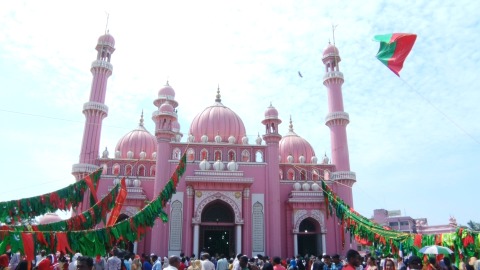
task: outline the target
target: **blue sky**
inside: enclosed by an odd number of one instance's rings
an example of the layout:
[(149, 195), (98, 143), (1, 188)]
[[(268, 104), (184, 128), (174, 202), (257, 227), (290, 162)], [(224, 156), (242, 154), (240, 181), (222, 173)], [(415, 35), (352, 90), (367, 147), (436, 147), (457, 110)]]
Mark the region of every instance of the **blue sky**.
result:
[[(478, 84), (480, 31), (479, 1), (460, 1), (243, 1), (236, 5), (226, 1), (147, 1), (134, 5), (117, 1), (84, 1), (76, 3), (61, 1), (17, 1), (3, 4), (0, 13), (0, 140), (0, 168), (3, 176), (0, 200), (11, 200), (53, 191), (73, 182), (70, 165), (78, 162), (84, 122), (81, 106), (88, 100), (91, 82), (90, 63), (96, 58), (96, 40), (105, 31), (106, 11), (110, 13), (109, 28), (116, 41), (116, 50), (112, 57), (114, 72), (109, 81), (106, 101), (110, 115), (104, 120), (101, 148), (108, 147), (111, 153), (120, 137), (136, 127), (141, 111), (145, 110), (147, 128), (152, 132), (153, 124), (149, 116), (155, 109), (153, 102), (158, 91), (168, 79), (176, 91), (182, 133), (186, 134), (193, 117), (214, 101), (217, 84), (221, 86), (222, 102), (241, 116), (251, 140), (262, 130), (263, 112), (271, 101), (284, 121), (280, 128), (282, 134), (287, 134), (288, 118), (292, 114), (295, 131), (310, 142), (319, 157), (325, 152), (330, 156), (329, 130), (324, 124), (327, 107), (326, 90), (322, 83), (324, 67), (321, 61), (322, 52), (332, 37), (331, 24), (338, 25), (335, 36), (342, 60), (339, 66), (345, 77), (343, 88), (345, 111), (351, 115), (348, 133), (351, 169), (357, 173), (357, 182), (354, 186), (354, 208), (368, 218), (378, 208), (401, 211), (415, 218), (426, 217), (431, 225), (446, 224), (453, 215), (461, 225), (471, 220), (480, 221), (475, 202), (478, 197), (480, 166), (480, 113)], [(393, 32), (416, 32), (418, 38), (399, 78), (374, 58), (379, 45), (371, 40), (374, 35)]]

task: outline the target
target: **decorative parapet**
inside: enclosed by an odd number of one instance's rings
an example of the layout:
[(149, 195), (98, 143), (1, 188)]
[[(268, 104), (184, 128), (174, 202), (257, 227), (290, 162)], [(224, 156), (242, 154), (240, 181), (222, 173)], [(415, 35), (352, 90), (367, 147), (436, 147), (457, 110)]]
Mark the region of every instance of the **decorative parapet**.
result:
[(91, 66), (92, 70), (94, 68), (103, 68), (107, 69), (112, 72), (113, 70), (113, 65), (110, 63), (106, 61), (102, 60), (96, 60), (92, 62)]
[(99, 111), (104, 113), (106, 117), (108, 114), (108, 106), (102, 103), (91, 101), (89, 102), (84, 103), (83, 108), (83, 112), (91, 110)]
[(177, 118), (177, 114), (174, 112), (161, 112), (158, 110), (154, 111), (152, 114), (152, 118), (154, 118), (158, 116), (167, 115), (173, 116), (173, 117)]
[(356, 181), (356, 176), (355, 172), (349, 171), (339, 171), (331, 173), (331, 180), (335, 180), (333, 181), (340, 180), (351, 180)]
[(332, 112), (328, 113), (326, 117), (325, 118), (325, 122), (326, 124), (331, 121), (334, 120), (345, 120), (348, 124), (349, 122), (349, 114), (345, 112), (339, 111), (337, 112)]
[(343, 73), (339, 71), (329, 71), (331, 72), (326, 72), (323, 77), (324, 84), (328, 79), (341, 79), (343, 82), (344, 78)]
[(96, 165), (90, 164), (86, 164), (81, 163), (77, 164), (74, 164), (72, 167), (72, 174), (91, 173), (99, 169), (100, 167)]
[(224, 183), (245, 184), (252, 184), (254, 180), (253, 178), (246, 178), (226, 177), (219, 177), (211, 178), (213, 177), (193, 176), (188, 176), (185, 178), (185, 182), (190, 183), (199, 182), (220, 183)]
[(209, 171), (201, 170), (195, 170), (194, 175), (197, 176), (219, 176), (238, 177), (243, 177), (244, 175), (245, 174), (241, 171), (219, 171), (207, 170)]

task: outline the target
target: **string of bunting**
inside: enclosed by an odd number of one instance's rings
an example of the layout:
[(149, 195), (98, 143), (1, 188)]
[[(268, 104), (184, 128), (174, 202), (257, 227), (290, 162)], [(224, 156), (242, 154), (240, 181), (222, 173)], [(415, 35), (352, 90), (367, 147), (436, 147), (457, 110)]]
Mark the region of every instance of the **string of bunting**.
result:
[[(105, 217), (117, 204), (119, 198), (122, 202), (126, 199), (119, 196), (123, 189), (126, 193), (126, 186), (118, 184), (103, 198), (96, 204), (83, 212), (68, 219), (46, 224), (30, 225), (6, 225), (0, 226), (0, 230), (5, 231), (7, 230), (12, 231), (21, 231), (25, 232), (30, 231), (67, 231), (84, 230), (92, 228), (103, 220), (105, 223)], [(0, 241), (3, 241), (2, 233), (0, 233)]]
[[(82, 202), (84, 194), (89, 188), (89, 186), (96, 189), (102, 170), (99, 169), (77, 182), (59, 190), (49, 193), (33, 197), (14, 200), (4, 202), (0, 202), (0, 223), (11, 224), (27, 219), (31, 219), (37, 216), (58, 210), (66, 211), (73, 207), (77, 207)], [(95, 190), (90, 193), (93, 193)]]
[(163, 209), (176, 191), (177, 184), (184, 173), (186, 169), (186, 154), (184, 153), (171, 177), (160, 194), (140, 211), (136, 214), (111, 226), (95, 229), (71, 231), (10, 231), (0, 230), (3, 239), (0, 243), (0, 254), (5, 253), (7, 245), (11, 247), (12, 252), (19, 251), (26, 256), (27, 260), (34, 257), (35, 249), (42, 248), (51, 251), (61, 251), (65, 253), (73, 253), (73, 250), (87, 256), (95, 256), (98, 254), (105, 254), (120, 240), (136, 241), (141, 239), (145, 235), (147, 227), (153, 227), (155, 220), (159, 217), (164, 222), (168, 222), (168, 216)]
[(457, 261), (464, 258), (465, 256), (469, 257), (480, 254), (480, 234), (463, 228), (457, 228), (455, 232), (438, 234), (419, 234), (396, 231), (373, 222), (355, 211), (335, 194), (329, 186), (322, 180), (321, 183), (326, 206), (327, 217), (335, 214), (339, 221), (344, 233), (348, 232), (352, 238), (355, 237), (357, 241), (371, 246), (372, 250), (380, 251), (384, 254), (390, 254), (397, 255), (401, 251), (405, 254), (412, 253), (416, 255), (422, 255), (418, 252), (423, 246), (432, 245), (438, 245), (448, 247), (454, 251)]

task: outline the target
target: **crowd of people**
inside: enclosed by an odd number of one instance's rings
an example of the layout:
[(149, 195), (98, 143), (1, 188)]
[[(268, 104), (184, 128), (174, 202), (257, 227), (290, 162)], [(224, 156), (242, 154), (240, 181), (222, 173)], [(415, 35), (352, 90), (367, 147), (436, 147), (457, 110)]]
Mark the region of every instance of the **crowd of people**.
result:
[(120, 251), (115, 248), (105, 257), (98, 255), (93, 258), (77, 253), (70, 256), (59, 252), (55, 254), (46, 254), (45, 250), (40, 251), (34, 261), (27, 261), (18, 252), (13, 254), (9, 252), (0, 256), (0, 270), (480, 270), (480, 261), (473, 257), (464, 262), (459, 262), (457, 267), (447, 255), (440, 260), (434, 257), (422, 259), (416, 256), (410, 256), (404, 260), (402, 257), (394, 258), (389, 256), (377, 257), (367, 253), (363, 258), (357, 250), (349, 250), (344, 258), (337, 254), (332, 255), (324, 254), (317, 256), (299, 256), (290, 258), (270, 257), (259, 254), (254, 257), (249, 257), (243, 254), (238, 254), (233, 258), (229, 258), (222, 254), (213, 256), (203, 251), (197, 259), (194, 254), (189, 257), (182, 253), (178, 256), (162, 257), (155, 254), (145, 255), (138, 255)]

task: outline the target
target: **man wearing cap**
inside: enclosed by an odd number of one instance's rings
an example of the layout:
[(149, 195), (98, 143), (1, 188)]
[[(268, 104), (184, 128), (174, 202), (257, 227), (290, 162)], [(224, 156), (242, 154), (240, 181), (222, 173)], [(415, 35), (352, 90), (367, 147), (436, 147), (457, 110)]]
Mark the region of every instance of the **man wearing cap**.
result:
[(215, 270), (215, 265), (209, 260), (210, 256), (209, 253), (203, 253), (201, 254), (202, 266), (202, 270)]

